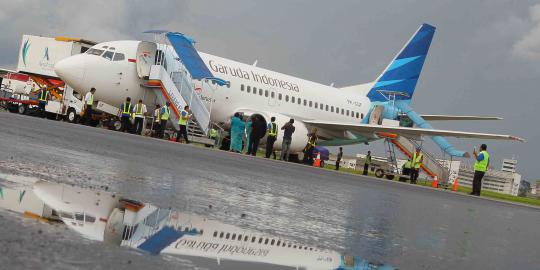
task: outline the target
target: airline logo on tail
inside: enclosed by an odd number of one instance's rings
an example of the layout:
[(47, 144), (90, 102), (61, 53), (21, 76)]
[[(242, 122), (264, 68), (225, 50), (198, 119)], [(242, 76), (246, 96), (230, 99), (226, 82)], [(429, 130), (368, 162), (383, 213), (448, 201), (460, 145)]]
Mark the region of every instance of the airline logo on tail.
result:
[(394, 59), (386, 68), (376, 81), (376, 83), (367, 95), (370, 100), (382, 102), (386, 101), (389, 93), (397, 94), (396, 97), (397, 100), (410, 100), (412, 97), (430, 46), (432, 40), (435, 32), (435, 27), (427, 24), (423, 24)]

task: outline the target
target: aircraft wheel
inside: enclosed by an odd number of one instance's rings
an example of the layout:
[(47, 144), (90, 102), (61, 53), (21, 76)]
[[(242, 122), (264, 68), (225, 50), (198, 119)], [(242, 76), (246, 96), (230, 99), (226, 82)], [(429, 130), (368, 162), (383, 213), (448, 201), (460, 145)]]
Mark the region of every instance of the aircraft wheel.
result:
[(122, 125), (120, 120), (115, 120), (113, 123), (113, 129), (116, 131), (120, 131)]
[(384, 171), (381, 169), (377, 169), (375, 172), (375, 176), (378, 178), (382, 178), (384, 175)]

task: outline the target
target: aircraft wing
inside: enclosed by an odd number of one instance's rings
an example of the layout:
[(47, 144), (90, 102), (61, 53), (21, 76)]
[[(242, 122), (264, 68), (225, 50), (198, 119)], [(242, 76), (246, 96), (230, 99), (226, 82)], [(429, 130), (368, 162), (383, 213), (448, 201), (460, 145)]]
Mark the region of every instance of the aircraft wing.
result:
[(509, 135), (505, 135), (484, 133), (466, 132), (445, 130), (399, 127), (364, 124), (355, 124), (313, 120), (302, 120), (307, 124), (325, 129), (348, 131), (359, 134), (375, 136), (379, 133), (394, 133), (405, 137), (414, 138), (422, 136), (439, 136), (446, 137), (467, 138), (484, 139), (507, 140), (524, 142), (525, 140), (519, 137)]
[(459, 120), (502, 120), (504, 119), (500, 117), (480, 116), (468, 116), (448, 115), (421, 115), (422, 118), (427, 121), (438, 121)]

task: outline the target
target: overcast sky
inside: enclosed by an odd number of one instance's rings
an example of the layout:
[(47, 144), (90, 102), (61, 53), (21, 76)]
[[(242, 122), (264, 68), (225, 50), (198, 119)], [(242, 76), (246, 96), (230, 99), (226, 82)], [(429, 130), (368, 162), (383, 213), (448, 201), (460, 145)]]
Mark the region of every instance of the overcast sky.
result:
[[(316, 1), (312, 0), (264, 1), (195, 1), (163, 0), (145, 1), (139, 0), (107, 1), (103, 0), (85, 1), (21, 0), (17, 1), (4, 1), (0, 10), (0, 66), (15, 68), (22, 34), (79, 37), (97, 41), (125, 39), (152, 39), (140, 33), (149, 29), (162, 29), (186, 33), (198, 41), (197, 48), (202, 51), (247, 63), (258, 60), (259, 66), (322, 83), (346, 86), (374, 80), (417, 28), (426, 21), (438, 28), (414, 97), (413, 106), (419, 113), (503, 116), (506, 120), (498, 122), (432, 123), (437, 128), (471, 131), (506, 133), (524, 137), (529, 141), (525, 144), (487, 141), (490, 153), (498, 159), (517, 157), (519, 169), (529, 181), (540, 177), (536, 153), (540, 148), (539, 108), (540, 94), (540, 5), (538, 1), (520, 0), (475, 0), (471, 1), (389, 0)], [(471, 150), (473, 145), (483, 142), (450, 139), (458, 149)], [(366, 151), (370, 148), (381, 149), (380, 145), (347, 147), (348, 154)]]

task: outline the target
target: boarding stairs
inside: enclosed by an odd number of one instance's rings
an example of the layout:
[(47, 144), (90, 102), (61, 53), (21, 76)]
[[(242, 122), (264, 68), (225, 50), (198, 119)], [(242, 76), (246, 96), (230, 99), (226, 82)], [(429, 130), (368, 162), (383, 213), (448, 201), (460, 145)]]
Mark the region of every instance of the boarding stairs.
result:
[[(423, 149), (422, 152), (423, 156), (423, 160), (421, 168), (427, 175), (433, 179), (437, 176), (438, 180), (444, 183), (448, 180), (449, 176), (449, 170), (442, 164), (432, 155)], [(419, 146), (415, 141), (407, 138), (403, 136), (396, 136), (396, 137), (386, 139), (390, 142), (402, 152), (406, 156), (412, 160), (414, 153)], [(393, 157), (395, 160), (395, 152)]]
[(210, 140), (207, 136), (209, 132), (210, 120), (210, 113), (200, 96), (195, 92), (191, 77), (187, 71), (183, 68), (169, 73), (162, 65), (152, 65), (150, 69), (150, 73), (148, 82), (148, 86), (157, 88), (156, 95), (160, 104), (164, 104), (168, 100), (171, 104), (171, 112), (170, 119), (175, 129), (179, 130), (178, 121), (181, 112), (186, 105), (189, 105), (192, 111), (193, 119), (188, 124), (188, 133), (191, 140), (197, 142), (213, 145), (215, 140)]

